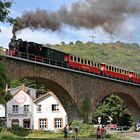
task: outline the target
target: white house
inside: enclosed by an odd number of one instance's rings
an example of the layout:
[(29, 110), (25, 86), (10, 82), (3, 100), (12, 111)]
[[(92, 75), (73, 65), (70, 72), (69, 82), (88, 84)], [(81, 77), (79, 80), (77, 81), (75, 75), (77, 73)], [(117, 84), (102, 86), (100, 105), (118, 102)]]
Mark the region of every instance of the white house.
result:
[(66, 125), (68, 121), (67, 119), (67, 115), (62, 105), (58, 99), (52, 92), (48, 92), (48, 93), (42, 96), (34, 101), (34, 129), (38, 129), (53, 130), (61, 129)]
[(14, 125), (18, 125), (25, 128), (37, 129), (52, 130), (62, 129), (67, 123), (67, 115), (63, 107), (57, 97), (51, 92), (49, 92), (42, 96), (38, 98), (36, 98), (35, 92), (26, 88), (20, 87), (18, 91), (16, 88), (16, 93), (12, 92), (13, 98), (9, 101), (7, 103), (7, 127), (11, 128)]
[(15, 93), (11, 93), (13, 94), (13, 98), (9, 101), (7, 103), (7, 127), (11, 127), (10, 128), (14, 125), (18, 125), (25, 128), (31, 128), (32, 130), (33, 126), (33, 98), (27, 93), (27, 89), (25, 93), (25, 89), (21, 88)]

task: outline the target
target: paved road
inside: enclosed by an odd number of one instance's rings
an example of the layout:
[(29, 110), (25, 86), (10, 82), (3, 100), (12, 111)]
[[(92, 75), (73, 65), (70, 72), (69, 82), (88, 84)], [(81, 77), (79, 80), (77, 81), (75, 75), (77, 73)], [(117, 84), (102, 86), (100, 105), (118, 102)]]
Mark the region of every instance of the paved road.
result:
[(120, 134), (124, 135), (132, 140), (140, 140), (140, 132), (123, 132)]

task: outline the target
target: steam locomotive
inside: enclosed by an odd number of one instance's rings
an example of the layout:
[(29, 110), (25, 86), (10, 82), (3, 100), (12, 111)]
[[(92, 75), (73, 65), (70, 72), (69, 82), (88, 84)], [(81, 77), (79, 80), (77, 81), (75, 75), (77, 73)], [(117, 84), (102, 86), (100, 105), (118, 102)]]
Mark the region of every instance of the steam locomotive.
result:
[(49, 48), (37, 43), (33, 42), (22, 41), (22, 39), (14, 40), (16, 39), (11, 39), (11, 41), (9, 44), (9, 48), (6, 52), (7, 55), (10, 55), (27, 59), (44, 63), (48, 63), (48, 64), (60, 66), (81, 71), (83, 71), (96, 74), (99, 75), (112, 78), (130, 82), (140, 84), (140, 74), (124, 69), (119, 67), (113, 66), (103, 63), (99, 63), (89, 60), (85, 59), (66, 53)]

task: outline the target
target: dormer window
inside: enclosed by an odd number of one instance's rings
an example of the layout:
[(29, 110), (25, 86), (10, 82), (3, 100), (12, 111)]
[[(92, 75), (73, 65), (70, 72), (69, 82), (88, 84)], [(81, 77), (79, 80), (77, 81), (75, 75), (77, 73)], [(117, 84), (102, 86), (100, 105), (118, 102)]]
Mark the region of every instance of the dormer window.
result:
[(59, 105), (57, 104), (52, 104), (52, 111), (59, 111)]

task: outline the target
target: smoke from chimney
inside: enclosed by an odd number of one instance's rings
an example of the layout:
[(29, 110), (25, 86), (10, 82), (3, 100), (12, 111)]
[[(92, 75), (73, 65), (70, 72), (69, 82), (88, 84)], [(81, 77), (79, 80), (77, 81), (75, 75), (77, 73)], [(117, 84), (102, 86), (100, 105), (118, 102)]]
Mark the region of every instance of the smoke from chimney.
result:
[(118, 29), (123, 23), (128, 16), (131, 15), (140, 13), (140, 1), (126, 0), (82, 0), (72, 4), (70, 8), (69, 9), (66, 5), (62, 5), (58, 11), (54, 12), (38, 9), (35, 11), (25, 12), (22, 16), (17, 18), (17, 24), (15, 24), (13, 29), (13, 33), (19, 30), (21, 30), (25, 28), (29, 28), (33, 30), (42, 29), (44, 30), (49, 29), (53, 31), (61, 30), (63, 24), (64, 26), (64, 24), (77, 28), (82, 28), (93, 29), (97, 27), (101, 27), (105, 32), (112, 33)]

